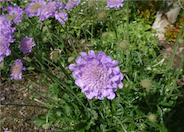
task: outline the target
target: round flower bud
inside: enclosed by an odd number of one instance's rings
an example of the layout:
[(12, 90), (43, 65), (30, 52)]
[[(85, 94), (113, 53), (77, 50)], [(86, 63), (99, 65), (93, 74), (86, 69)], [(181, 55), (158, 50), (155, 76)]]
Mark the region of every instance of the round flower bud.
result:
[(118, 44), (118, 49), (119, 49), (123, 51), (127, 50), (129, 47), (129, 43), (125, 40), (121, 40)]
[(100, 11), (102, 12), (99, 12), (98, 16), (98, 20), (102, 20), (106, 19), (107, 16), (105, 11)]
[(151, 114), (146, 118), (148, 118), (150, 122), (156, 122), (156, 118), (157, 118), (155, 114)]
[(141, 81), (140, 85), (147, 90), (151, 89), (152, 87), (152, 82), (150, 80), (146, 79), (145, 79)]
[(139, 125), (139, 129), (142, 131), (144, 131), (146, 127), (146, 125), (142, 123)]
[(88, 0), (88, 6), (91, 7), (95, 6), (96, 4), (96, 0)]
[(54, 50), (50, 52), (50, 59), (53, 61), (57, 61), (61, 53), (61, 50), (59, 49), (54, 49)]
[(44, 125), (43, 123), (42, 128), (46, 129), (46, 130), (50, 128), (50, 124), (48, 123), (45, 124)]
[(76, 58), (72, 56), (71, 56), (68, 58), (68, 62), (70, 63)]
[(109, 33), (108, 32), (104, 32), (103, 34), (102, 32), (102, 36), (105, 40), (106, 39), (109, 37)]

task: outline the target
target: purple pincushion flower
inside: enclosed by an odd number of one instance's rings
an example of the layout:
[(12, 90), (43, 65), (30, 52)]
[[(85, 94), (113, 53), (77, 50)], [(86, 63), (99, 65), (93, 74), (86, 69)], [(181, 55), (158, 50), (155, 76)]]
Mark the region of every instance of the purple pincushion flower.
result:
[(1, 15), (0, 18), (0, 62), (3, 61), (4, 57), (10, 55), (11, 53), (10, 48), (9, 50), (10, 43), (14, 42), (13, 35), (13, 34), (15, 30), (15, 28), (12, 28), (11, 25), (11, 21), (7, 19), (7, 16), (5, 16)]
[(11, 78), (12, 79), (22, 79), (22, 70), (25, 70), (25, 67), (24, 67), (21, 59), (16, 59), (12, 66), (11, 67), (11, 76), (10, 74)]
[(56, 4), (56, 2), (50, 0), (50, 1), (39, 10), (39, 21), (43, 21), (48, 18), (54, 16), (57, 9)]
[(8, 56), (12, 53), (11, 52), (9, 48), (9, 43), (8, 43), (5, 41), (1, 39), (0, 38), (1, 43), (0, 41), (0, 62), (2, 62), (5, 56)]
[(22, 10), (24, 9), (22, 9), (18, 6), (11, 8), (9, 12), (9, 17), (12, 17), (13, 18), (13, 22), (16, 23), (20, 23), (22, 20), (22, 15), (24, 11)]
[(20, 48), (23, 53), (26, 54), (31, 52), (32, 51), (32, 47), (36, 46), (35, 45), (35, 43), (32, 38), (26, 36), (26, 37), (23, 38), (20, 44)]
[(56, 3), (56, 7), (58, 10), (63, 9), (64, 9), (65, 5), (62, 1), (60, 1)]
[(119, 62), (115, 60), (112, 60), (110, 56), (106, 56), (105, 52), (99, 51), (98, 51), (97, 55), (93, 50), (89, 50), (91, 51), (88, 51), (88, 56), (86, 52), (81, 52), (79, 57), (76, 60), (77, 65), (75, 64), (70, 64), (68, 68), (74, 72), (72, 74), (75, 79), (75, 84), (80, 87), (82, 92), (86, 95), (88, 99), (92, 99), (92, 98), (96, 97), (101, 100), (103, 100), (105, 96), (109, 99), (113, 99), (115, 97), (115, 93), (113, 93), (117, 90), (117, 86), (122, 89), (123, 85), (121, 81), (123, 79), (123, 75), (120, 71), (120, 69), (117, 65)]
[(5, 8), (9, 11), (13, 8), (13, 7), (10, 5)]
[(56, 12), (55, 15), (56, 20), (58, 20), (61, 24), (65, 24), (65, 21), (68, 19), (67, 14), (66, 12), (59, 12), (61, 13)]
[(44, 7), (42, 6), (46, 5), (46, 2), (43, 0), (31, 0), (33, 1), (29, 4), (28, 5), (25, 10), (27, 16), (29, 17), (38, 16), (40, 11), (38, 11), (42, 8)]
[(4, 132), (5, 131), (8, 131), (8, 128), (4, 127), (6, 128), (3, 127)]
[(5, 8), (1, 7), (3, 8), (0, 8), (1, 13), (3, 11), (4, 11)]
[(123, 6), (123, 0), (106, 0), (108, 5), (108, 7), (117, 9)]
[(75, 7), (80, 4), (80, 1), (78, 0), (68, 0), (68, 2), (66, 4), (65, 9), (69, 10)]

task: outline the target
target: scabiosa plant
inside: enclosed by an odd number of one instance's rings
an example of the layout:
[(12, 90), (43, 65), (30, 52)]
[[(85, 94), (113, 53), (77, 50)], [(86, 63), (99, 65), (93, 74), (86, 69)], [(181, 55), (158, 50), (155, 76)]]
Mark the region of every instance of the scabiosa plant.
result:
[(13, 18), (13, 22), (16, 23), (20, 23), (22, 20), (22, 15), (24, 11), (22, 10), (24, 9), (22, 9), (18, 6), (11, 8), (9, 12), (9, 17), (12, 17)]
[(55, 15), (55, 19), (59, 21), (61, 24), (65, 24), (65, 21), (68, 19), (67, 14), (66, 12), (59, 12), (61, 13), (56, 12)]
[(75, 7), (80, 4), (80, 1), (78, 0), (69, 0), (66, 4), (65, 9), (69, 10)]
[(25, 70), (25, 67), (24, 67), (21, 59), (16, 59), (12, 66), (11, 67), (11, 76), (10, 74), (11, 78), (12, 79), (22, 79), (22, 71)]
[(50, 1), (39, 10), (39, 21), (43, 21), (48, 18), (54, 16), (57, 9), (56, 4), (56, 2), (50, 0)]
[(32, 47), (36, 46), (35, 45), (35, 43), (32, 38), (26, 36), (26, 37), (23, 38), (20, 44), (20, 48), (23, 53), (26, 54), (31, 52), (32, 51)]
[(123, 6), (123, 0), (106, 0), (109, 8), (113, 8), (117, 9)]
[(117, 86), (122, 89), (123, 85), (121, 81), (123, 79), (123, 75), (120, 71), (120, 69), (117, 65), (119, 62), (116, 60), (112, 60), (110, 56), (105, 56), (107, 55), (103, 52), (99, 50), (97, 54), (92, 50), (88, 50), (88, 56), (87, 53), (83, 52), (80, 53), (81, 57), (80, 55), (76, 60), (77, 65), (75, 64), (70, 64), (68, 68), (74, 72), (72, 74), (75, 79), (75, 84), (80, 87), (82, 92), (86, 95), (88, 99), (92, 99), (92, 98), (96, 97), (101, 100), (103, 100), (105, 96), (109, 99), (113, 99), (115, 97), (115, 93), (113, 93), (117, 90)]
[(43, 0), (31, 0), (33, 1), (29, 4), (28, 5), (25, 9), (26, 15), (29, 17), (38, 16), (40, 11), (38, 11), (42, 8), (44, 7), (42, 6), (46, 5), (46, 2)]

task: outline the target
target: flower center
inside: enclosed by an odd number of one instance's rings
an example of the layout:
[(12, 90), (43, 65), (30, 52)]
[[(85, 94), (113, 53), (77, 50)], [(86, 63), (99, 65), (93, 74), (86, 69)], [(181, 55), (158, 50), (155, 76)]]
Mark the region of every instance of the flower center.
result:
[(119, 4), (119, 1), (115, 0), (110, 0), (112, 4)]
[(83, 84), (92, 88), (92, 89), (96, 89), (103, 88), (104, 85), (107, 84), (108, 80), (107, 72), (103, 67), (103, 66), (94, 65), (90, 65), (88, 66), (83, 68), (82, 73), (82, 78), (81, 78), (83, 83), (85, 83)]
[(18, 63), (14, 63), (16, 64), (12, 67), (12, 74), (14, 75), (18, 75), (21, 71), (21, 67)]
[(31, 10), (35, 12), (40, 8), (42, 7), (41, 4), (37, 3), (33, 4), (30, 8)]

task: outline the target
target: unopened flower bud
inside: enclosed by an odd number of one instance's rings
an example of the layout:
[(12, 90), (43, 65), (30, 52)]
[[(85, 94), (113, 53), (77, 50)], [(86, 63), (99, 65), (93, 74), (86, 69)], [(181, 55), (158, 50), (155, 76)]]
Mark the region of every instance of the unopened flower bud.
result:
[(149, 121), (151, 122), (155, 122), (157, 117), (156, 116), (155, 114), (150, 114), (148, 117)]
[(70, 63), (76, 58), (72, 56), (71, 56), (68, 58), (68, 62)]
[(56, 49), (52, 51), (51, 51), (50, 55), (50, 59), (53, 61), (57, 61), (61, 53), (61, 50), (60, 49)]
[(129, 43), (125, 40), (121, 40), (118, 44), (118, 48), (123, 51), (127, 50), (129, 47)]
[(109, 37), (109, 33), (108, 32), (104, 32), (103, 34), (102, 32), (102, 38), (107, 39)]
[(102, 20), (106, 19), (107, 15), (106, 17), (106, 12), (104, 11), (100, 11), (102, 12), (99, 12), (98, 16), (98, 20)]
[(48, 123), (45, 124), (44, 125), (43, 123), (42, 128), (46, 129), (46, 130), (50, 128), (50, 124)]
[(91, 7), (95, 6), (96, 2), (96, 0), (88, 0), (88, 6)]
[(141, 81), (140, 85), (147, 90), (150, 90), (152, 87), (152, 82), (150, 80), (146, 79), (145, 79)]

